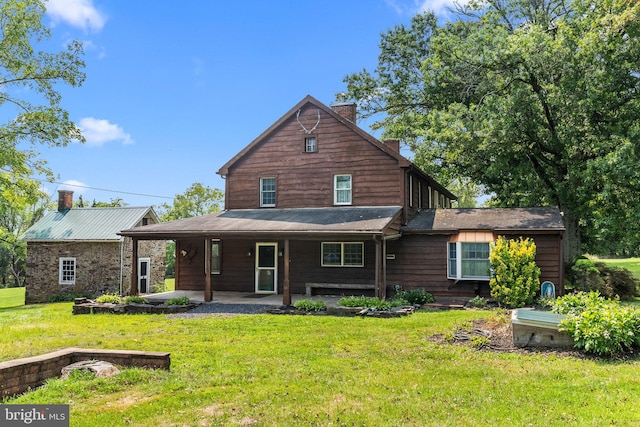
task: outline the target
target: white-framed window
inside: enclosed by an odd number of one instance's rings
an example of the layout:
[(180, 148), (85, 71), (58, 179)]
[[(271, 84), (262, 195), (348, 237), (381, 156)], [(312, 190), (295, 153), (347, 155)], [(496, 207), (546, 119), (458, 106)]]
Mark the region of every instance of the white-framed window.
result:
[(352, 176), (349, 174), (338, 174), (334, 176), (334, 205), (352, 205)]
[(272, 207), (276, 206), (276, 178), (270, 177), (268, 178), (260, 178), (260, 207)]
[(325, 267), (364, 267), (364, 242), (322, 242), (322, 260), (321, 265)]
[(305, 152), (309, 153), (313, 153), (317, 151), (317, 140), (315, 136), (309, 136), (305, 137)]
[(473, 280), (490, 280), (490, 266), (489, 262), (490, 242), (448, 242), (448, 278), (460, 280), (466, 279)]
[(211, 274), (221, 274), (221, 240), (211, 240)]
[(76, 278), (76, 257), (61, 257), (59, 260), (59, 284), (64, 285), (74, 285)]

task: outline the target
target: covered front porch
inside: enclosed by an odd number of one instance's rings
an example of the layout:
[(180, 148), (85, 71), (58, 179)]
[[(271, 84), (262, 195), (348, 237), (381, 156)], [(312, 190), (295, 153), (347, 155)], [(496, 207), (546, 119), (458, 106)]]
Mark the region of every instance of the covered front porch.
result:
[[(282, 305), (292, 305), (295, 301), (294, 295), (304, 296), (307, 283), (350, 284), (357, 288), (368, 287), (380, 298), (386, 298), (386, 241), (399, 238), (401, 207), (359, 207), (238, 210), (124, 230), (120, 233), (133, 239), (134, 260), (139, 240), (176, 240), (176, 291), (201, 292), (203, 302), (212, 302), (219, 291), (260, 295), (256, 297), (239, 296), (243, 304), (252, 299), (261, 303), (267, 298), (277, 298)], [(130, 294), (138, 294), (137, 282), (132, 281)], [(138, 277), (135, 270), (131, 277)]]

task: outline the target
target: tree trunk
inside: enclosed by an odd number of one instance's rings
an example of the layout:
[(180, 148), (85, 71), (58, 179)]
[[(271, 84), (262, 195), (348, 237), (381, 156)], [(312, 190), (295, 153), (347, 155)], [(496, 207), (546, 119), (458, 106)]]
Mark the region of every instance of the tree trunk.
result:
[(569, 209), (560, 207), (563, 214), (563, 222), (566, 229), (564, 235), (563, 243), (564, 261), (565, 265), (572, 265), (577, 258), (583, 255), (581, 247), (581, 238), (578, 218), (574, 217)]

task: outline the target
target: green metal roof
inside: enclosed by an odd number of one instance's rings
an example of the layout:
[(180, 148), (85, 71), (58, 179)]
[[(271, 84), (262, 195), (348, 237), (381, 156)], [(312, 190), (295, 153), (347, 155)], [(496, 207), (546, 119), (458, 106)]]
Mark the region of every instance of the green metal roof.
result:
[(123, 238), (117, 234), (122, 230), (136, 227), (141, 220), (148, 215), (157, 223), (157, 216), (151, 207), (123, 207), (121, 208), (73, 208), (63, 212), (57, 211), (48, 213), (22, 235), (20, 239), (33, 242), (42, 241), (119, 241)]

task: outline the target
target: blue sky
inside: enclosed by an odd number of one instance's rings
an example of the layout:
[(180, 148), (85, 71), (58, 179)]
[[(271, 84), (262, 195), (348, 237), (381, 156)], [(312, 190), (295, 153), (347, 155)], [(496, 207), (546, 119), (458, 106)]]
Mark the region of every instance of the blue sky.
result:
[[(43, 184), (54, 200), (60, 188), (74, 190), (74, 199), (107, 201), (118, 197), (131, 207), (172, 203), (174, 195), (183, 193), (194, 182), (224, 190), (224, 181), (214, 172), (308, 94), (329, 105), (344, 88), (344, 75), (376, 67), (380, 35), (398, 24), (408, 23), (413, 15), (424, 9), (434, 10), (445, 20), (451, 0), (248, 1), (64, 0), (48, 0), (46, 20), (51, 29), (53, 45), (61, 48), (71, 38), (84, 43), (87, 79), (81, 88), (61, 87), (64, 107), (83, 132), (88, 142), (55, 149), (42, 148), (38, 150), (58, 177), (55, 184)], [(366, 121), (359, 126), (369, 131)]]

